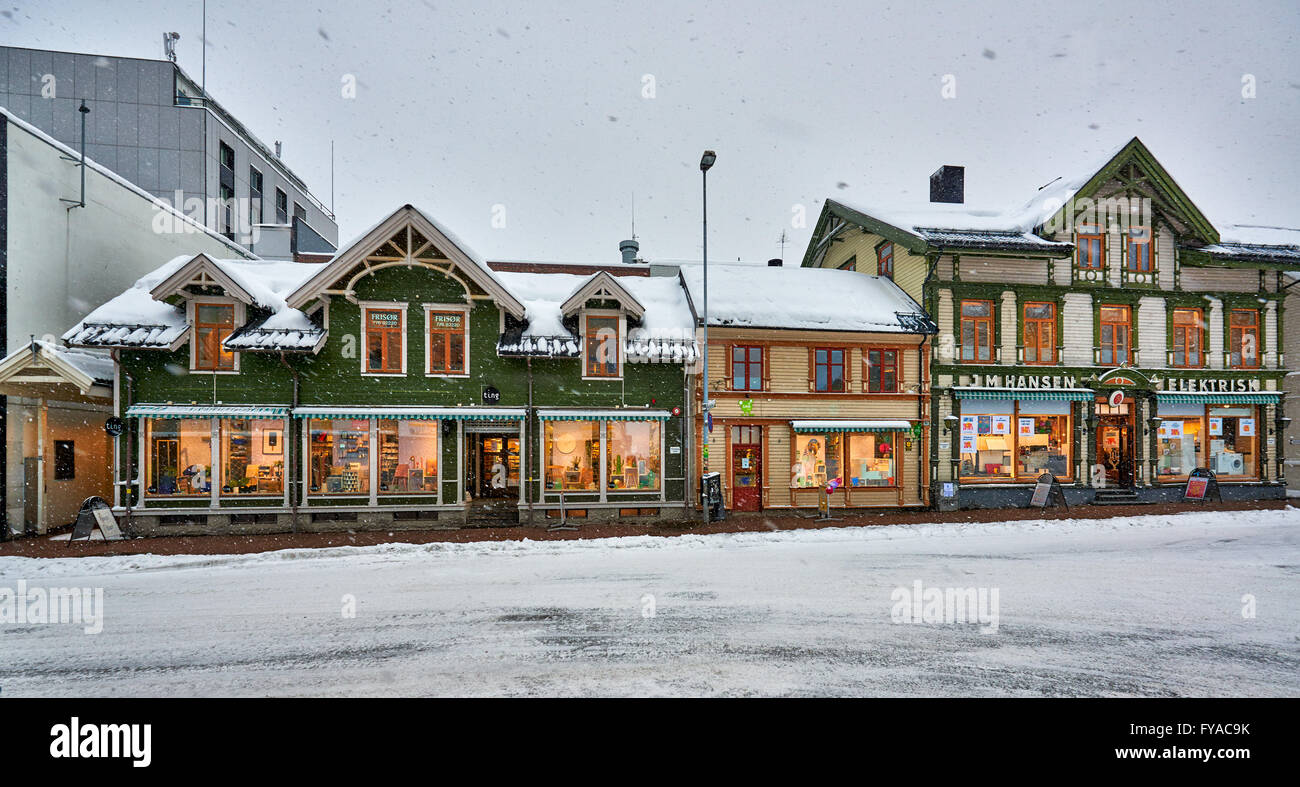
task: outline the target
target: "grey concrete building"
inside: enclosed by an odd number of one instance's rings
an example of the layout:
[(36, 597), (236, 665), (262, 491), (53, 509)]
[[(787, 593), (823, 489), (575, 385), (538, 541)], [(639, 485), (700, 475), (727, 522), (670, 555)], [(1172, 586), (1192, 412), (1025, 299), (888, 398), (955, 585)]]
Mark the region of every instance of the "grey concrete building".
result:
[(110, 56), (0, 46), (0, 107), (66, 145), (79, 149), (81, 142), (80, 105), (86, 101), (86, 156), (196, 219), (255, 252), (262, 235), (279, 247), (286, 232), (273, 227), (293, 226), (294, 246), (308, 253), (330, 252), (338, 245), (337, 224), (331, 211), (307, 189), (306, 183), (280, 160), (275, 151), (259, 140), (172, 61)]

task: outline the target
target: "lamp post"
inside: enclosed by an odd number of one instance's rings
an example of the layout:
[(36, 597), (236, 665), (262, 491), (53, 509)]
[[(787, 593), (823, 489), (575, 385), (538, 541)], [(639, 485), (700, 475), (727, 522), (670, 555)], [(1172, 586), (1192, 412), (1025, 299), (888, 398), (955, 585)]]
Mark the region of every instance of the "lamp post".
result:
[(708, 446), (711, 429), (711, 402), (709, 394), (708, 292), (707, 259), (707, 173), (716, 161), (716, 152), (706, 149), (700, 161), (700, 168), (702, 175), (702, 218), (703, 250), (702, 263), (703, 289), (703, 348), (702, 357), (703, 365), (702, 398), (703, 425), (704, 431), (702, 442), (703, 448), (701, 483), (703, 520), (706, 525), (710, 522), (710, 509), (709, 500), (703, 496), (704, 488), (704, 477), (708, 475)]

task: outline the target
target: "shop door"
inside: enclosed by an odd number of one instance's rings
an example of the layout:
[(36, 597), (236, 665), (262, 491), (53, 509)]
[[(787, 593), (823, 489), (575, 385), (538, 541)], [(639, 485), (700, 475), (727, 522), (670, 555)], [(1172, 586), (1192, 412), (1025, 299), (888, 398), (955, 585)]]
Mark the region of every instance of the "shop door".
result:
[(470, 455), (467, 464), (469, 471), (468, 486), (476, 499), (494, 498), (517, 498), (519, 494), (519, 474), (520, 468), (519, 439), (517, 435), (501, 434), (473, 434), (470, 442)]
[(1123, 488), (1131, 488), (1134, 482), (1134, 431), (1130, 422), (1130, 416), (1117, 416), (1109, 415), (1099, 417), (1097, 436), (1097, 462), (1104, 465), (1107, 485)]
[[(759, 436), (761, 427), (733, 427), (733, 436), (731, 470), (732, 510), (737, 511), (760, 511), (762, 506), (762, 445)], [(745, 442), (735, 442), (736, 437), (742, 438)]]

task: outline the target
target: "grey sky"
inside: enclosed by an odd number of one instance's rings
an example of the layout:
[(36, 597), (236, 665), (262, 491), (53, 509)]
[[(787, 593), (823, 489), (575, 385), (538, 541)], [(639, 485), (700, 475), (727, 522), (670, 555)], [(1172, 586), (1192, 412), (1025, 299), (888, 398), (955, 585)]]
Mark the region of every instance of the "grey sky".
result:
[[(336, 140), (335, 206), (345, 240), (405, 202), (425, 207), (486, 257), (614, 262), (630, 229), (631, 193), (636, 192), (636, 230), (648, 259), (699, 257), (700, 152), (713, 147), (720, 155), (710, 179), (710, 259), (762, 260), (778, 254), (777, 237), (788, 231), (787, 260), (799, 259), (825, 196), (878, 205), (926, 199), (928, 174), (944, 162), (966, 165), (968, 203), (1019, 206), (1046, 180), (1076, 171), (1134, 135), (1141, 137), (1212, 221), (1300, 226), (1296, 121), (1300, 116), (1300, 5), (1292, 2), (853, 3), (545, 2), (259, 3), (210, 1), (207, 88), (265, 141), (285, 140), (285, 160), (329, 203), (329, 141)], [(180, 32), (180, 63), (196, 80), (200, 74), (200, 1), (9, 2), (0, 23), (0, 41), (11, 45), (157, 58), (164, 29)], [(342, 98), (342, 80), (350, 73), (359, 82), (356, 99)], [(807, 228), (791, 227), (794, 205), (807, 207)], [(956, 99), (940, 97), (945, 74), (956, 78)], [(1244, 74), (1255, 76), (1257, 97), (1242, 99)], [(492, 227), (493, 205), (505, 206), (505, 228)], [(654, 77), (654, 98), (644, 98), (645, 74)]]

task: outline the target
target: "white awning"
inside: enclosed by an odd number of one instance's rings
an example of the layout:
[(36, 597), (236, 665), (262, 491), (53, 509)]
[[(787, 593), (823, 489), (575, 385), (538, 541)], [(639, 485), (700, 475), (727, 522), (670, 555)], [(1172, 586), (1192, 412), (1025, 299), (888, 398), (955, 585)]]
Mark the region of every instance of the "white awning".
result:
[(386, 407), (359, 406), (302, 406), (292, 410), (295, 418), (383, 419), (406, 420), (522, 420), (526, 414), (525, 408), (447, 407), (390, 406)]
[(539, 420), (566, 420), (570, 421), (587, 420), (609, 420), (632, 421), (665, 420), (671, 417), (671, 412), (663, 410), (631, 409), (554, 409), (537, 411)]
[(799, 420), (790, 422), (794, 432), (809, 433), (848, 432), (881, 432), (908, 431), (912, 429), (912, 423), (902, 420)]
[(209, 417), (267, 419), (281, 419), (288, 416), (290, 407), (281, 405), (201, 405), (137, 404), (130, 407), (125, 414), (130, 417), (175, 418), (205, 418)]

